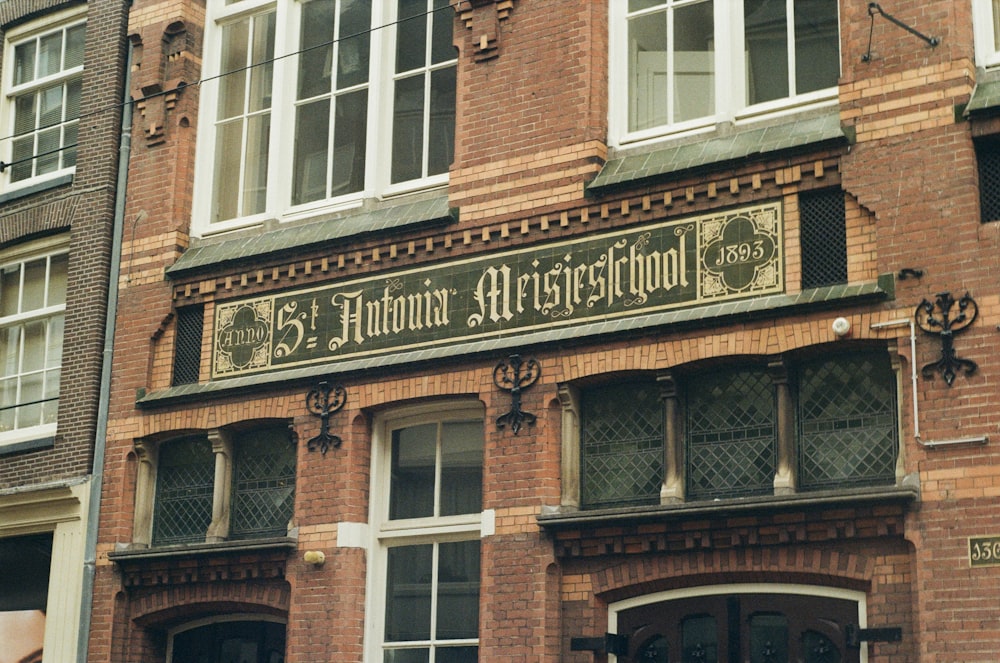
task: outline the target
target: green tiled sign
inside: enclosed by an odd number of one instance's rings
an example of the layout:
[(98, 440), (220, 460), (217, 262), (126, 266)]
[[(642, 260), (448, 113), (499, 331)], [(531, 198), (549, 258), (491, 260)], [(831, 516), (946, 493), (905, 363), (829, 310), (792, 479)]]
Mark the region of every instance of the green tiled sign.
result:
[(629, 230), (449, 262), (437, 265), (277, 294), (218, 303), (215, 310), (212, 369), (214, 379), (352, 358), (415, 350), (473, 340), (494, 338), (647, 314), (657, 311), (784, 292), (781, 205), (776, 203), (666, 222)]

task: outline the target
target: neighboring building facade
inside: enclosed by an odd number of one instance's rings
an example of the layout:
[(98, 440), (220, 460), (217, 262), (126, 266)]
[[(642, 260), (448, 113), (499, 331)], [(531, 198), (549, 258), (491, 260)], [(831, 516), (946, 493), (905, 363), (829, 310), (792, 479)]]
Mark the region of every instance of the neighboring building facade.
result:
[(134, 1), (130, 14), (135, 141), (130, 162), (90, 655), (92, 663), (211, 661), (292, 662), (643, 661), (986, 662), (1000, 654), (1000, 616), (991, 597), (1000, 589), (1000, 549), (997, 360), (1000, 94), (1000, 3), (983, 0), (896, 0), (888, 7), (832, 0), (375, 0)]
[(0, 661), (63, 662), (81, 660), (86, 655), (97, 526), (96, 514), (104, 428), (100, 415), (105, 372), (105, 342), (110, 274), (118, 248), (114, 245), (125, 57), (126, 2), (30, 0), (0, 3), (0, 33), (4, 42), (0, 64), (0, 367), (0, 587)]

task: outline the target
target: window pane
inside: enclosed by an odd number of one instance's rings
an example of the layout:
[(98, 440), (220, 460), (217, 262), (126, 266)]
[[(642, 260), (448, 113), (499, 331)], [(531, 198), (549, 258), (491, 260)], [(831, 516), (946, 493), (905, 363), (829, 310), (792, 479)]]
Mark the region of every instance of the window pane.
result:
[(62, 84), (43, 89), (39, 96), (39, 127), (49, 127), (62, 121), (63, 117), (63, 100), (64, 90)]
[(36, 166), (36, 174), (43, 174), (56, 171), (59, 165), (60, 154), (56, 151), (60, 145), (61, 128), (57, 127), (56, 128), (38, 133), (37, 156), (35, 160)]
[(19, 325), (9, 327), (5, 329), (0, 329), (0, 361), (2, 361), (2, 376), (10, 376), (18, 374), (20, 370), (21, 334), (21, 327)]
[(61, 361), (63, 348), (64, 326), (64, 314), (59, 314), (49, 319), (48, 328), (45, 368), (50, 369), (61, 366)]
[(395, 72), (400, 73), (425, 66), (425, 59), (427, 32), (427, 18), (423, 15), (426, 11), (426, 0), (398, 0), (398, 17)]
[(339, 30), (340, 40), (338, 46), (337, 89), (343, 89), (368, 82), (369, 78), (371, 35), (369, 31), (371, 27), (371, 2), (347, 2), (342, 4), (340, 18), (341, 24)]
[(995, 51), (1000, 51), (1000, 0), (993, 0), (992, 5), (993, 26), (994, 48)]
[(766, 0), (744, 0), (745, 41), (747, 52), (747, 104), (750, 105), (783, 98), (789, 96), (787, 16), (785, 3)]
[(51, 306), (65, 304), (66, 298), (66, 289), (68, 265), (68, 254), (60, 254), (50, 257), (47, 300), (46, 305)]
[(644, 379), (628, 383), (588, 389), (581, 394), (581, 436), (582, 442), (581, 493), (584, 504), (589, 507), (649, 504), (658, 502), (663, 475), (664, 411), (655, 383)]
[(437, 647), (435, 654), (435, 663), (478, 663), (478, 647), (472, 646), (464, 646), (462, 647)]
[(293, 205), (323, 199), (327, 196), (326, 187), (328, 163), (327, 154), (329, 139), (329, 109), (330, 103), (328, 98), (298, 106), (296, 121)]
[(635, 55), (630, 59), (629, 84), (629, 130), (634, 131), (667, 124), (669, 120), (667, 111), (668, 87), (667, 26), (666, 11), (631, 19), (628, 24), (629, 40), (629, 51)]
[(69, 69), (83, 65), (85, 37), (85, 24), (80, 24), (67, 29), (66, 34), (66, 49), (64, 63), (64, 69)]
[(434, 10), (432, 17), (432, 44), (431, 63), (436, 64), (457, 58), (457, 50), (453, 44), (453, 38), (452, 34), (454, 17), (454, 12), (449, 11), (449, 0), (434, 0), (433, 4)]
[(273, 65), (275, 30), (274, 26), (275, 16), (272, 12), (258, 18), (253, 22), (253, 49), (249, 72), (250, 78), (250, 92), (247, 109), (251, 112), (271, 108), (271, 93), (273, 77)]
[(82, 79), (76, 79), (67, 83), (66, 90), (66, 98), (65, 119), (74, 119), (79, 117), (80, 111), (80, 98), (82, 86)]
[(37, 371), (43, 368), (46, 362), (46, 333), (48, 325), (45, 321), (33, 321), (23, 325), (23, 352), (21, 372)]
[(446, 173), (450, 167), (454, 153), (456, 66), (431, 72), (430, 120), (428, 153), (428, 175)]
[(267, 536), (285, 536), (294, 508), (296, 460), (295, 449), (285, 429), (271, 428), (239, 434), (234, 445), (234, 457), (231, 538), (236, 539)]
[(787, 619), (782, 615), (758, 614), (750, 617), (750, 663), (773, 663), (777, 661), (788, 661), (788, 628)]
[(385, 651), (384, 656), (384, 663), (427, 663), (429, 660), (430, 650), (426, 648), (418, 648), (416, 649), (398, 649)]
[(674, 13), (674, 42), (673, 88), (669, 90), (674, 112), (673, 122), (682, 122), (714, 114), (714, 31), (713, 4), (707, 1), (677, 8)]
[(469, 639), (478, 637), (480, 558), (480, 540), (476, 540), (439, 544), (437, 617), (435, 638), (439, 640), (458, 639)]
[(315, 0), (303, 4), (302, 11), (300, 46), (302, 51), (298, 74), (298, 99), (305, 99), (331, 91), (332, 71), (332, 60), (334, 51), (333, 38), (334, 13), (335, 7), (333, 0)]
[(18, 313), (20, 309), (21, 271), (21, 263), (4, 266), (0, 271), (0, 316), (10, 316)]
[(368, 101), (367, 90), (361, 90), (337, 97), (336, 106), (331, 192), (332, 196), (355, 192), (363, 190), (366, 161), (366, 148)]
[(895, 462), (897, 447), (897, 427), (895, 398), (896, 382), (887, 354), (871, 354), (822, 360), (803, 365), (799, 376), (800, 482), (803, 488), (838, 487), (894, 483), (895, 479)]
[(484, 436), (482, 422), (444, 423), (442, 432), (440, 510), (439, 515), (444, 516), (467, 513), (478, 513), (482, 511), (482, 473)]
[(10, 431), (16, 429), (16, 415), (17, 411), (15, 407), (17, 400), (17, 378), (0, 380), (0, 431)]
[(388, 549), (386, 603), (385, 641), (398, 641), (426, 640), (430, 638), (432, 591), (433, 545), (426, 545), (396, 547)]
[(416, 75), (396, 81), (394, 98), (391, 181), (397, 183), (421, 177), (423, 169), (424, 87), (424, 75)]
[(794, 5), (795, 19), (795, 56), (796, 70), (795, 91), (797, 95), (836, 86), (840, 70), (837, 3), (827, 0), (797, 0)]
[(266, 188), (269, 153), (270, 121), (270, 113), (252, 116), (248, 120), (243, 206), (242, 215), (248, 215), (263, 212), (266, 208)]
[(37, 426), (42, 423), (42, 406), (40, 402), (44, 395), (44, 376), (40, 373), (33, 373), (22, 376), (18, 403), (28, 403), (28, 405), (23, 405), (17, 409), (16, 418), (18, 428)]
[(62, 31), (41, 37), (39, 41), (38, 77), (43, 77), (58, 73), (61, 69), (62, 61), (62, 44), (63, 34)]
[(718, 663), (718, 638), (716, 621), (714, 617), (706, 615), (685, 618), (682, 623), (682, 637), (683, 661), (697, 661), (701, 663)]
[(687, 415), (687, 495), (695, 499), (735, 497), (772, 493), (776, 456), (776, 420), (773, 385), (763, 369), (747, 368), (732, 370), (707, 372), (691, 377), (688, 386)]
[(191, 437), (163, 444), (159, 451), (153, 537), (154, 544), (160, 545), (204, 540), (211, 519), (214, 484), (214, 455), (207, 439), (203, 437)]
[(36, 42), (33, 40), (26, 43), (16, 46), (14, 54), (15, 63), (14, 84), (19, 85), (34, 80), (35, 76)]
[(436, 424), (426, 424), (393, 431), (392, 456), (392, 478), (390, 488), (389, 519), (428, 517), (434, 516), (434, 500), (437, 433), (438, 429)]
[(46, 280), (48, 269), (48, 262), (46, 258), (42, 258), (24, 263), (24, 275), (22, 312), (39, 309), (45, 307)]
[(36, 93), (28, 93), (17, 97), (15, 103), (15, 134), (22, 134), (36, 129)]
[(216, 141), (216, 165), (213, 182), (215, 189), (215, 220), (224, 220), (238, 216), (239, 167), (242, 151), (242, 133), (243, 123), (241, 119), (220, 125), (217, 130)]
[(58, 404), (59, 388), (61, 376), (61, 371), (57, 369), (50, 371), (46, 371), (44, 375), (44, 389), (43, 398), (45, 402), (41, 403), (42, 413), (41, 424), (52, 424), (56, 423), (58, 414)]
[(220, 67), (222, 75), (219, 82), (219, 102), (218, 119), (231, 118), (242, 114), (244, 109), (244, 100), (246, 80), (246, 73), (241, 71), (247, 64), (248, 45), (250, 24), (249, 19), (238, 23), (225, 26), (222, 32), (222, 61)]

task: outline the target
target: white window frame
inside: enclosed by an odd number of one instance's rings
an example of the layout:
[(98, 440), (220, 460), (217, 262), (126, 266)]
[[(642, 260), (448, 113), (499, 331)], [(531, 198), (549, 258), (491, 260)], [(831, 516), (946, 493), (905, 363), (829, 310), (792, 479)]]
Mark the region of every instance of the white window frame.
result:
[[(393, 431), (422, 424), (468, 421), (483, 421), (485, 434), (485, 408), (478, 400), (460, 400), (408, 407), (377, 415), (373, 423), (370, 517), (369, 568), (366, 586), (367, 602), (365, 660), (371, 663), (381, 663), (384, 659), (384, 645), (388, 559), (388, 549), (397, 546), (477, 540), (494, 534), (495, 513), (491, 510), (485, 510), (480, 513), (427, 518), (389, 520), (389, 499), (392, 461), (391, 456)], [(479, 637), (466, 641), (447, 641), (452, 645), (479, 646)]]
[(995, 0), (972, 0), (976, 60), (978, 65), (987, 68), (1000, 66), (1000, 23), (1000, 3)]
[[(0, 268), (15, 264), (21, 264), (34, 260), (68, 254), (68, 236), (58, 236), (24, 244), (0, 254)], [(8, 431), (0, 432), (0, 447), (54, 436), (57, 430), (58, 400), (55, 405), (56, 410), (55, 421), (24, 427), (16, 427)], [(64, 303), (47, 306), (0, 318), (0, 333), (8, 327), (44, 320), (48, 321), (58, 316), (64, 316), (66, 307)], [(46, 366), (42, 368), (43, 373), (60, 370), (60, 384), (62, 359), (59, 366)], [(4, 380), (15, 375), (0, 371), (0, 379)], [(19, 359), (17, 377), (25, 375)], [(65, 330), (60, 345), (61, 349), (65, 341)], [(46, 280), (46, 294), (49, 277), (47, 273)], [(60, 386), (56, 384), (55, 388), (58, 395)], [(46, 339), (46, 349), (50, 345)], [(20, 395), (15, 402), (20, 403)]]
[[(292, 206), (292, 172), (294, 161), (295, 110), (298, 57), (293, 55), (299, 48), (299, 28), (303, 0), (235, 0), (229, 4), (210, 2), (207, 6), (204, 67), (200, 115), (203, 119), (198, 137), (192, 227), (194, 234), (204, 236), (241, 228), (258, 226), (270, 220), (290, 221), (313, 217), (320, 214), (359, 207), (365, 199), (384, 198), (447, 185), (448, 174), (444, 173), (395, 184), (390, 183), (392, 138), (394, 45), (397, 33), (395, 0), (375, 0), (372, 4), (372, 26), (385, 26), (371, 31), (364, 186), (361, 191)], [(220, 88), (219, 81), (222, 50), (222, 25), (269, 11), (275, 11), (275, 36), (266, 202), (263, 213), (212, 222), (215, 160), (216, 122)], [(456, 59), (430, 66), (427, 71), (458, 64)], [(439, 10), (452, 20), (451, 9)]]
[[(796, 584), (774, 583), (747, 583), (741, 584), (701, 586), (666, 591), (644, 595), (608, 604), (608, 633), (618, 634), (618, 614), (629, 609), (649, 604), (681, 599), (722, 595), (749, 594), (786, 594), (853, 601), (858, 604), (858, 624), (860, 628), (867, 628), (867, 596), (862, 592), (831, 587)], [(868, 663), (867, 647), (860, 647), (860, 663)], [(621, 659), (613, 654), (609, 654), (609, 663), (616, 663)]]
[[(32, 90), (43, 88), (54, 83), (68, 81), (81, 76), (84, 68), (82, 63), (78, 66), (16, 86), (14, 82), (15, 70), (15, 48), (19, 45), (56, 32), (65, 33), (66, 29), (86, 23), (86, 6), (60, 11), (12, 29), (5, 34), (3, 60), (5, 64), (2, 76), (3, 95), (0, 101), (0, 124), (3, 128), (2, 134), (5, 138), (0, 144), (0, 158), (7, 165), (13, 161), (13, 149), (15, 134), (15, 98)], [(11, 165), (5, 168), (0, 180), (5, 191), (14, 191), (73, 174), (77, 168), (73, 166), (58, 168), (52, 172), (31, 176), (16, 182), (11, 182)]]
[[(837, 105), (838, 86), (751, 105), (745, 104), (746, 94), (745, 75), (735, 73), (745, 71), (746, 66), (742, 0), (714, 0), (714, 41), (717, 46), (714, 61), (714, 87), (715, 113), (705, 117), (633, 131), (629, 131), (629, 57), (627, 0), (609, 0), (609, 147), (616, 148), (636, 146), (667, 138), (680, 137), (713, 131), (719, 123), (745, 124), (761, 119), (793, 114), (817, 108)], [(789, 71), (794, 72), (795, 48), (789, 48)], [(682, 7), (690, 4), (683, 0), (672, 0)], [(794, 0), (785, 0), (791, 10)], [(789, 44), (794, 44), (794, 35), (789, 35)]]

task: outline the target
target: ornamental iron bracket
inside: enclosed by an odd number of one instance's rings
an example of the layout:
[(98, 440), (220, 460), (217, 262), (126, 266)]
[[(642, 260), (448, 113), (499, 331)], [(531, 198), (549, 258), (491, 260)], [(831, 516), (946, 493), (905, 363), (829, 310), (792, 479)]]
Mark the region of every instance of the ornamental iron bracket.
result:
[(607, 633), (602, 637), (577, 637), (571, 638), (571, 651), (590, 651), (595, 653), (601, 653), (614, 654), (620, 657), (628, 655), (629, 640), (627, 635), (623, 635)]
[(868, 44), (868, 50), (862, 57), (862, 62), (870, 62), (872, 57), (871, 53), (872, 41), (872, 37), (874, 29), (874, 18), (877, 13), (892, 23), (924, 41), (933, 48), (940, 44), (940, 38), (932, 36), (925, 35), (884, 11), (878, 3), (871, 1), (868, 5), (868, 13), (871, 19), (871, 23)]
[(529, 387), (536, 382), (540, 374), (540, 367), (537, 361), (533, 359), (522, 362), (521, 357), (516, 354), (510, 356), (507, 360), (499, 362), (495, 367), (493, 373), (493, 380), (497, 387), (511, 393), (511, 407), (510, 411), (498, 417), (496, 423), (498, 429), (503, 429), (508, 423), (514, 434), (518, 434), (523, 424), (533, 425), (537, 419), (536, 415), (521, 410), (521, 391)]
[(848, 647), (857, 648), (864, 642), (873, 643), (878, 642), (893, 643), (902, 641), (902, 629), (898, 627), (870, 628), (861, 628), (857, 625), (853, 624), (848, 624), (844, 627), (846, 643)]
[(309, 451), (314, 451), (318, 448), (324, 456), (330, 447), (339, 448), (343, 442), (340, 437), (329, 432), (329, 420), (331, 415), (343, 408), (347, 398), (345, 387), (339, 385), (332, 388), (325, 380), (316, 387), (309, 391), (306, 397), (307, 408), (311, 413), (320, 418), (321, 425), (319, 434), (307, 441), (307, 447)]
[[(914, 315), (917, 326), (925, 333), (939, 335), (942, 343), (941, 357), (937, 361), (929, 363), (922, 367), (921, 372), (925, 379), (930, 377), (935, 370), (941, 372), (948, 386), (952, 386), (958, 370), (964, 369), (967, 376), (973, 374), (979, 367), (974, 361), (957, 357), (953, 345), (954, 334), (963, 331), (973, 323), (978, 315), (978, 306), (972, 297), (967, 293), (956, 301), (949, 292), (943, 292), (936, 295), (935, 304), (923, 299), (917, 307)], [(952, 309), (957, 303), (957, 314), (952, 318)]]

